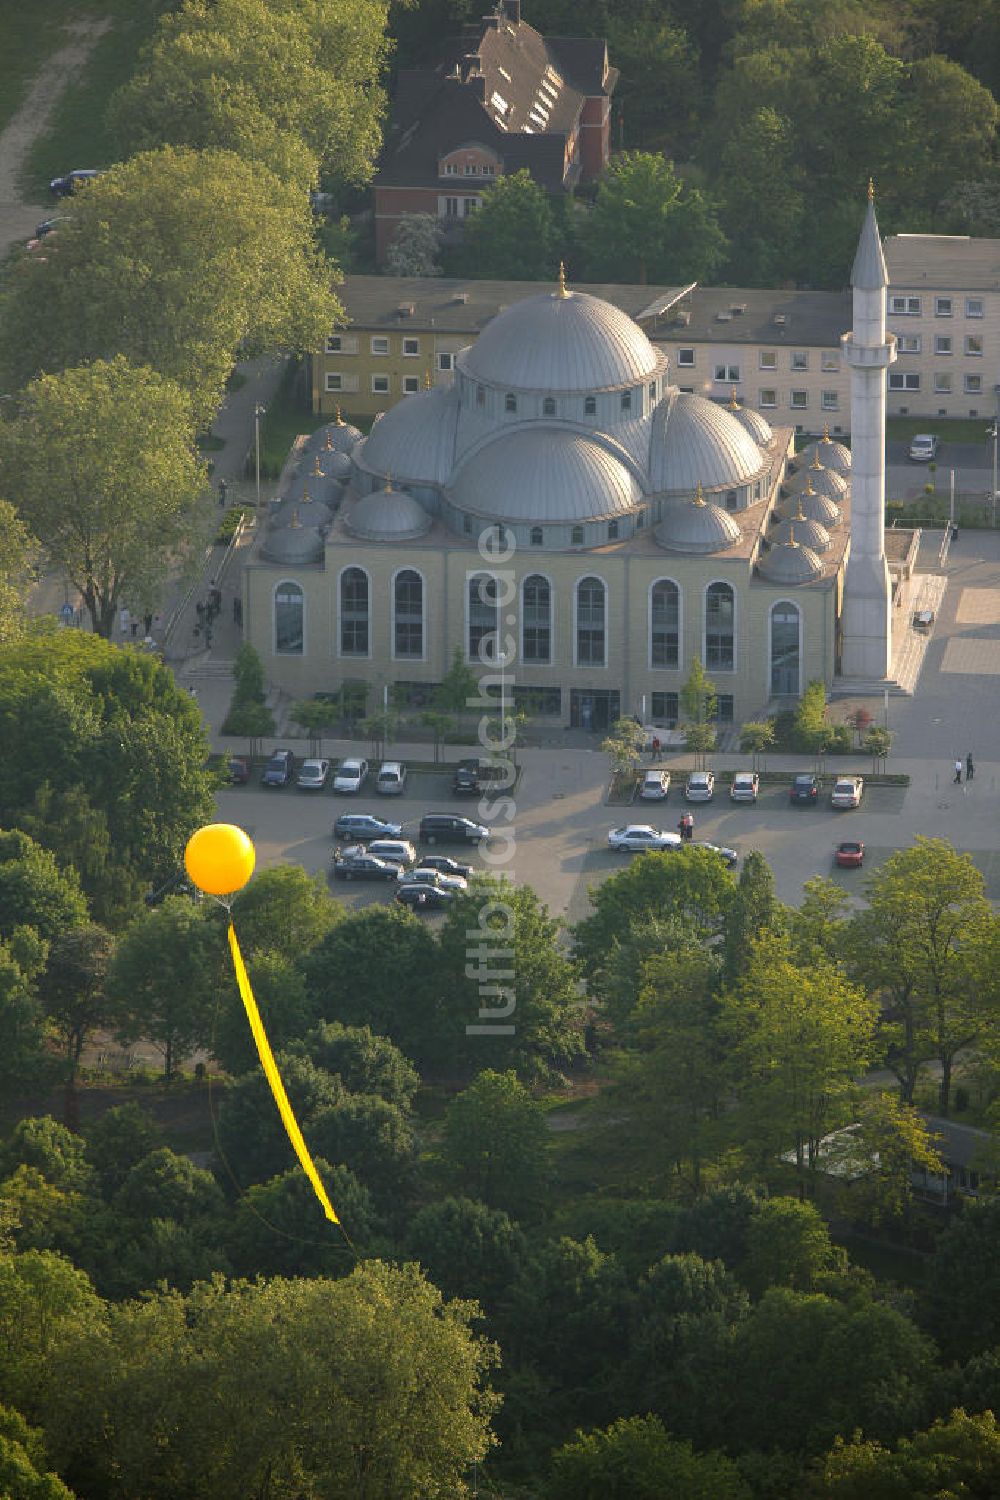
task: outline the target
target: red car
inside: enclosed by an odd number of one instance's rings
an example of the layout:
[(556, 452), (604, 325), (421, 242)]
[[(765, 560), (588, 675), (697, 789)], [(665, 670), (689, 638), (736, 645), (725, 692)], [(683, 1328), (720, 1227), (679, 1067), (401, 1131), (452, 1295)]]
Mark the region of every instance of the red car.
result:
[(859, 840), (846, 840), (838, 844), (835, 851), (835, 862), (839, 867), (857, 868), (862, 866), (864, 855), (864, 843)]
[(228, 765), (229, 783), (241, 785), (249, 782), (251, 774), (251, 764), (249, 758), (241, 755), (234, 755), (229, 758)]

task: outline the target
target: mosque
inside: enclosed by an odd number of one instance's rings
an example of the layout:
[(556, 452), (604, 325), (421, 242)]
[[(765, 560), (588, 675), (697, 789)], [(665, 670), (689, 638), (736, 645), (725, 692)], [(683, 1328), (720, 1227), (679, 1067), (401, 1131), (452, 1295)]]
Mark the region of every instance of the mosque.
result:
[(300, 446), (243, 571), (244, 621), (271, 682), (298, 698), (363, 682), (373, 709), (391, 688), (414, 709), (426, 707), (456, 655), (492, 671), (500, 641), (508, 687), (526, 711), (564, 725), (601, 730), (623, 714), (669, 728), (679, 717), (679, 691), (698, 657), (717, 688), (719, 721), (738, 724), (797, 698), (810, 680), (870, 693), (891, 678), (893, 619), (905, 619), (916, 534), (884, 531), (886, 370), (895, 358), (895, 338), (886, 332), (887, 275), (871, 190), (852, 273), (854, 327), (841, 340), (851, 379), (851, 451), (825, 434), (797, 454), (793, 428), (774, 428), (755, 410), (683, 393), (670, 383), (666, 357), (624, 312), (564, 285), (508, 306), (455, 359), (454, 382), (407, 398), (378, 418), (367, 437), (339, 418)]

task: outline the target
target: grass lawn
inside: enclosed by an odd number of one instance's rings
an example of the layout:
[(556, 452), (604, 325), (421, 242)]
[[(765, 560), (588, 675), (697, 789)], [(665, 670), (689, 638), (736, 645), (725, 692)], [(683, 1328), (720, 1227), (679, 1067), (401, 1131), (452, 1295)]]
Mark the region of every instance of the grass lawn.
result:
[(986, 444), (985, 433), (991, 419), (985, 414), (979, 419), (953, 419), (925, 417), (888, 417), (886, 423), (887, 440), (908, 441), (918, 434), (929, 433), (936, 434), (942, 442), (981, 443)]
[(324, 423), (312, 411), (305, 383), (301, 378), (298, 362), (291, 359), (273, 399), (269, 403), (260, 425), (261, 461), (261, 476), (273, 479), (278, 477), (294, 440), (299, 434), (312, 432)]

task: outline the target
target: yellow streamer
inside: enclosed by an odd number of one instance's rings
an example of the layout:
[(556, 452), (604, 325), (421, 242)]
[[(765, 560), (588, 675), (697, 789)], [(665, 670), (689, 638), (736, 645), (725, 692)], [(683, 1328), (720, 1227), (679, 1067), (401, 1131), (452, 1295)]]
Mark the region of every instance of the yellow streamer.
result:
[(334, 1223), (340, 1222), (329, 1200), (292, 1110), (253, 995), (232, 922), (229, 923), (228, 936), (237, 981), (261, 1062), (292, 1147), (322, 1206), (327, 1219)]

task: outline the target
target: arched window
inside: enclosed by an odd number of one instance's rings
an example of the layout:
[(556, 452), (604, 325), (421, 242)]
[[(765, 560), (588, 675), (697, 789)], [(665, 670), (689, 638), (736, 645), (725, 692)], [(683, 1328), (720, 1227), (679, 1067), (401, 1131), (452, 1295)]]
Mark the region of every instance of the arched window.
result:
[(468, 591), (467, 655), (470, 662), (493, 663), (497, 661), (499, 633), (498, 588), (497, 580), (491, 575), (483, 573), (469, 578)]
[(733, 588), (728, 583), (716, 582), (708, 587), (705, 598), (705, 670), (733, 670), (735, 666), (735, 596)]
[(571, 545), (580, 546), (584, 545), (584, 530), (583, 526), (577, 525), (571, 529)]
[(394, 620), (393, 624), (394, 656), (398, 658), (422, 658), (424, 653), (423, 597), (424, 593), (422, 576), (413, 569), (403, 569), (395, 575), (393, 594)]
[(535, 546), (543, 546), (543, 527), (532, 527), (530, 533), (530, 545)]
[(522, 589), (522, 659), (527, 662), (538, 663), (549, 663), (551, 659), (551, 589), (548, 579), (540, 575), (532, 575), (525, 578)]
[(274, 637), (276, 654), (302, 654), (304, 649), (304, 598), (302, 588), (296, 583), (288, 581), (278, 584), (274, 594)]
[(543, 414), (547, 416), (554, 416), (556, 413), (556, 403), (554, 398), (550, 397), (546, 397), (543, 401)]
[(361, 568), (349, 567), (342, 572), (340, 580), (340, 654), (348, 656), (368, 656), (370, 648), (370, 604), (368, 575)]
[(620, 403), (621, 409), (624, 413), (631, 411), (632, 403), (632, 396), (630, 391), (626, 391), (621, 394)]
[(670, 580), (660, 579), (653, 585), (650, 595), (650, 663), (651, 667), (676, 668), (679, 664), (679, 628), (680, 598), (678, 586)]
[(770, 654), (771, 694), (778, 696), (796, 696), (801, 692), (800, 675), (800, 613), (796, 604), (786, 601), (782, 601), (772, 606), (770, 629)]
[(576, 653), (578, 665), (593, 665), (604, 666), (606, 662), (606, 591), (604, 582), (593, 576), (581, 579), (577, 585), (576, 596)]

